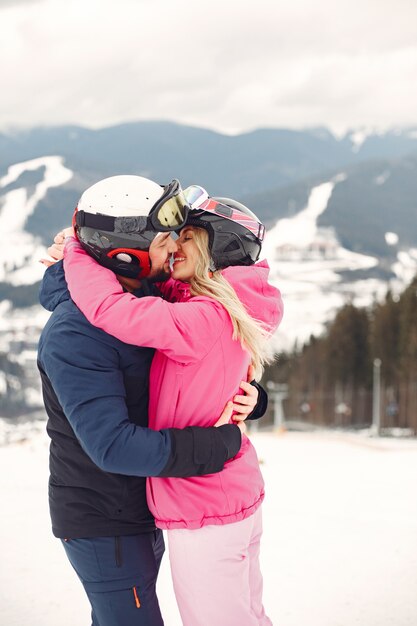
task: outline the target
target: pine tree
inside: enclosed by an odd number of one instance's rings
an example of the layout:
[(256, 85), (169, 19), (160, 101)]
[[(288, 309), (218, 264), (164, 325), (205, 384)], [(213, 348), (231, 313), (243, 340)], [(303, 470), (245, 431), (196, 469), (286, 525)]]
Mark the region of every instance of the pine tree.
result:
[(379, 358), (382, 362), (382, 368), (381, 372), (383, 381), (385, 386), (396, 387), (398, 380), (398, 375), (400, 364), (400, 308), (398, 302), (394, 301), (391, 291), (388, 291), (384, 303), (375, 306), (372, 314), (371, 347), (371, 353), (372, 359)]
[(326, 341), (327, 358), (326, 363), (329, 380), (340, 383), (344, 386), (351, 385), (355, 388), (369, 386), (370, 381), (369, 360), (369, 322), (368, 315), (365, 309), (358, 309), (352, 304), (348, 304), (341, 309), (330, 327)]

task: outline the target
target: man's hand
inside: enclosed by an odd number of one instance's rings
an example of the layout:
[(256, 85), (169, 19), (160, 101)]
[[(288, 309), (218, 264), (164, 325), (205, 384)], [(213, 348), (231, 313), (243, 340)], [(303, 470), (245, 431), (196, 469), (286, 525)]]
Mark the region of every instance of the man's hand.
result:
[(51, 266), (57, 261), (62, 260), (64, 255), (64, 248), (65, 238), (68, 236), (74, 236), (74, 231), (72, 227), (70, 227), (62, 230), (57, 233), (54, 238), (54, 243), (47, 249), (48, 255), (55, 260), (46, 259), (42, 259), (39, 261), (47, 267)]

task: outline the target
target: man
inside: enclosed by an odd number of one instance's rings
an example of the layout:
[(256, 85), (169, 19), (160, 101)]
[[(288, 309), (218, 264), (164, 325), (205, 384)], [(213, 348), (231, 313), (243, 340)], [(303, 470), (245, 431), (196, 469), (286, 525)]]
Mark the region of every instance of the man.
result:
[[(93, 626), (163, 625), (155, 590), (156, 580), (164, 548), (161, 530), (157, 530), (146, 503), (144, 476), (186, 477), (218, 472), (239, 451), (241, 435), (238, 425), (228, 424), (215, 428), (166, 429), (158, 432), (147, 429), (148, 376), (153, 350), (124, 344), (91, 325), (70, 299), (61, 263), (56, 263), (47, 270), (41, 289), (41, 303), (53, 312), (40, 338), (38, 362), (48, 420), (47, 429), (51, 438), (49, 495), (53, 534), (62, 539), (68, 557), (81, 580), (91, 603)], [(164, 188), (149, 180), (135, 176), (118, 176), (101, 181), (82, 194), (74, 219), (76, 233), (86, 250), (103, 265), (115, 271), (122, 285), (138, 297), (157, 294), (154, 282), (169, 278), (169, 255), (177, 249), (170, 232), (181, 227), (187, 218), (187, 205), (177, 180)], [(255, 416), (263, 413), (262, 405)], [(158, 319), (154, 330), (158, 333)]]

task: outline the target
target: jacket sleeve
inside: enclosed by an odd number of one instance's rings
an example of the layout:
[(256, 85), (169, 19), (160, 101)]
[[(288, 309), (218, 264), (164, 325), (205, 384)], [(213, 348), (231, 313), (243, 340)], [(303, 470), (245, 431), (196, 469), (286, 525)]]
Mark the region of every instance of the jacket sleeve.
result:
[(67, 291), (67, 286), (63, 269), (63, 261), (58, 261), (46, 269), (39, 290), (39, 299), (40, 303), (46, 310), (51, 311), (64, 299)]
[[(198, 428), (153, 430), (135, 425), (129, 421), (122, 375), (118, 365), (119, 359), (117, 350), (103, 342), (98, 346), (97, 339), (74, 325), (69, 328), (58, 321), (50, 326), (46, 338), (41, 338), (39, 349), (39, 366), (49, 379), (59, 402), (81, 446), (96, 465), (105, 471), (136, 476), (163, 476), (184, 477), (214, 473), (222, 470), (225, 462), (234, 456), (240, 448), (241, 442), (240, 430), (235, 425), (226, 425), (219, 428)], [(62, 351), (64, 332), (71, 349)]]
[(161, 283), (157, 283), (156, 285), (161, 294), (166, 301), (171, 302), (185, 302), (189, 301), (192, 297), (190, 293), (190, 288), (189, 284), (182, 281), (176, 280), (171, 277), (168, 280)]
[(92, 324), (122, 341), (133, 345), (153, 347), (164, 353), (173, 360), (186, 364), (197, 362), (207, 355), (223, 331), (227, 318), (227, 314), (222, 306), (214, 300), (206, 297), (196, 297), (184, 303), (170, 303), (160, 298), (152, 297), (138, 298), (129, 293), (124, 292), (114, 273), (101, 266), (86, 253), (75, 239), (70, 239), (65, 248), (64, 266), (67, 283), (73, 300)]
[(268, 405), (268, 395), (265, 389), (258, 383), (254, 379), (250, 384), (254, 386), (258, 391), (258, 400), (256, 405), (253, 411), (248, 415), (247, 420), (256, 420), (261, 418), (265, 413), (267, 409)]

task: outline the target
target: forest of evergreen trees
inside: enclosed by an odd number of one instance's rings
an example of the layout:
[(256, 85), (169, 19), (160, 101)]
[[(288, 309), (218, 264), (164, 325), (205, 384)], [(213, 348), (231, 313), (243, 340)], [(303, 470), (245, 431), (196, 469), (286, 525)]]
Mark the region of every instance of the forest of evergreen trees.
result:
[(319, 425), (357, 427), (371, 425), (372, 419), (373, 378), (374, 361), (380, 358), (381, 388), (380, 400), (381, 404), (380, 417), (382, 428), (408, 428), (417, 433), (417, 276), (400, 296), (393, 296), (389, 290), (384, 302), (375, 304), (371, 309), (358, 308), (351, 304), (344, 305), (321, 337), (311, 336), (309, 341), (300, 349), (295, 348), (293, 352), (279, 355), (276, 362), (265, 371), (264, 380), (288, 385), (288, 396), (284, 403), (285, 418), (300, 419)]

